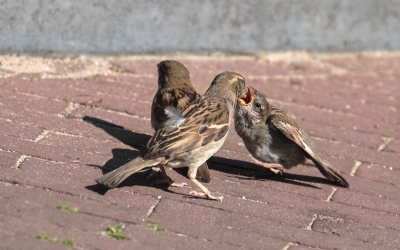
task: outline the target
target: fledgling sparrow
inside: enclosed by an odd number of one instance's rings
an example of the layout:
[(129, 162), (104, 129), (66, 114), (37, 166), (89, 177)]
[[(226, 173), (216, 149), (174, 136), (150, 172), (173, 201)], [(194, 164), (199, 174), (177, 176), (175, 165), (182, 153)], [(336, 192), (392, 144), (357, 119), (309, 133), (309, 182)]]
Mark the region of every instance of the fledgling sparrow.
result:
[(322, 174), (332, 182), (345, 187), (350, 186), (344, 178), (331, 164), (321, 158), (317, 152), (316, 147), (310, 136), (306, 134), (288, 114), (269, 104), (265, 97), (258, 91), (249, 87), (247, 92), (242, 96), (238, 98), (238, 102), (235, 113), (235, 128), (238, 134), (243, 140), (246, 147), (253, 157), (256, 164), (268, 168), (275, 173), (281, 173), (281, 168), (289, 169), (299, 164), (303, 164), (317, 167)]
[[(173, 121), (168, 123), (168, 117), (167, 112), (174, 112), (180, 115), (185, 107), (190, 103), (200, 97), (200, 94), (196, 91), (191, 83), (189, 72), (185, 66), (178, 61), (170, 60), (166, 60), (161, 62), (157, 65), (158, 71), (158, 90), (154, 96), (151, 111), (151, 123), (154, 130), (156, 131), (172, 123), (173, 125)], [(206, 162), (198, 168), (196, 179), (209, 183), (211, 180), (209, 169)]]
[(166, 113), (172, 117), (168, 119), (174, 123), (160, 129), (153, 135), (148, 144), (148, 150), (144, 155), (133, 160), (113, 171), (97, 179), (97, 183), (113, 188), (117, 186), (124, 180), (131, 175), (144, 168), (149, 167), (160, 166), (165, 178), (166, 182), (170, 183), (173, 181), (166, 175), (164, 167), (178, 168), (185, 167), (189, 167), (188, 174), (188, 178), (200, 188), (203, 192), (191, 191), (190, 194), (211, 199), (222, 201), (223, 197), (219, 197), (211, 195), (210, 191), (199, 182), (196, 178), (197, 169), (215, 153), (221, 147), (227, 136), (230, 127), (230, 123), (233, 118), (238, 97), (242, 95), (245, 91), (245, 80), (241, 75), (231, 72), (224, 72), (215, 77), (208, 90), (201, 97), (197, 99), (184, 109), (181, 115), (178, 116), (174, 113)]

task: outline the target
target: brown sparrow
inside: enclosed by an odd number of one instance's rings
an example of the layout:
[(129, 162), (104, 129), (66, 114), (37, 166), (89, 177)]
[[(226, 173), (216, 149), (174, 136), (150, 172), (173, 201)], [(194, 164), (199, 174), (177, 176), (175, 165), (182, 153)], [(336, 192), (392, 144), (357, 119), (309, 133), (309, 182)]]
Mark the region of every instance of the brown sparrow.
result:
[(166, 175), (164, 167), (178, 168), (185, 167), (189, 167), (188, 174), (188, 178), (200, 188), (203, 192), (191, 191), (190, 194), (216, 200), (222, 201), (223, 197), (212, 196), (208, 189), (201, 184), (196, 178), (197, 169), (215, 153), (221, 147), (227, 136), (231, 121), (233, 117), (238, 97), (242, 95), (245, 91), (245, 80), (241, 75), (231, 72), (223, 72), (214, 79), (206, 93), (187, 106), (179, 116), (175, 112), (167, 113), (169, 121), (173, 121), (170, 125), (159, 129), (150, 140), (148, 144), (148, 150), (143, 156), (137, 158), (115, 170), (97, 179), (97, 183), (113, 188), (117, 186), (124, 180), (131, 175), (144, 168), (158, 166), (160, 166), (165, 178), (166, 182), (170, 183), (173, 181)]
[(316, 147), (310, 136), (306, 134), (288, 114), (269, 104), (265, 97), (258, 91), (252, 88), (248, 88), (248, 92), (238, 98), (238, 102), (235, 113), (235, 128), (238, 134), (242, 139), (247, 149), (251, 153), (256, 164), (268, 168), (275, 173), (281, 173), (281, 168), (289, 169), (299, 164), (303, 164), (317, 167), (322, 174), (332, 182), (345, 187), (350, 186), (344, 178), (331, 164), (321, 158), (316, 151)]
[[(154, 130), (156, 131), (174, 122), (168, 122), (168, 117), (167, 112), (174, 112), (180, 115), (185, 107), (190, 103), (200, 97), (200, 93), (199, 95), (191, 83), (189, 72), (185, 66), (178, 61), (170, 60), (161, 61), (157, 66), (159, 75), (158, 82), (158, 90), (154, 97), (151, 109), (151, 123)], [(206, 162), (198, 168), (196, 179), (209, 183), (211, 180), (209, 169)]]

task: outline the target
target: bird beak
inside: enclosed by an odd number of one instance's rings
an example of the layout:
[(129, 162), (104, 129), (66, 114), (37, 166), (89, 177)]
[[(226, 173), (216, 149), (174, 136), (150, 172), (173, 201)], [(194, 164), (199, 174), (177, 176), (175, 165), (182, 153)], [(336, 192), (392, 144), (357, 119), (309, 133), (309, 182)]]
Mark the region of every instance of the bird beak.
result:
[(248, 86), (248, 91), (238, 98), (238, 104), (242, 106), (247, 106), (251, 105), (254, 100), (254, 90), (249, 87)]

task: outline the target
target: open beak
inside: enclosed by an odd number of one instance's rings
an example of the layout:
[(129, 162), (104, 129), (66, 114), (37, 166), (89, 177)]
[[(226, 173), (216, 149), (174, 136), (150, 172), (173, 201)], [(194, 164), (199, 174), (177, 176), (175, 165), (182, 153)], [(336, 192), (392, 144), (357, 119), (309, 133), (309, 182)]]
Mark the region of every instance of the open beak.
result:
[(242, 106), (247, 106), (251, 105), (254, 100), (254, 90), (249, 87), (248, 86), (248, 91), (241, 96), (239, 97), (237, 102)]

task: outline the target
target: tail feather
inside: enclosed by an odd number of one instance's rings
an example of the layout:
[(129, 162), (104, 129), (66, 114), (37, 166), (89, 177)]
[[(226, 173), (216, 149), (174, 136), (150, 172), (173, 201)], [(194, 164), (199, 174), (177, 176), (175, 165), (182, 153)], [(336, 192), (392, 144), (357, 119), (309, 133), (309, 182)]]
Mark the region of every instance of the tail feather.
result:
[(349, 187), (349, 185), (348, 183), (340, 173), (337, 169), (336, 169), (328, 162), (321, 159), (316, 159), (314, 163), (315, 163), (316, 166), (323, 175), (331, 181), (340, 185), (344, 187)]
[(100, 184), (104, 185), (110, 188), (115, 188), (127, 178), (131, 175), (143, 169), (143, 168), (150, 167), (157, 165), (160, 163), (160, 159), (151, 159), (145, 160), (141, 157), (139, 157), (127, 163), (119, 168), (112, 171), (106, 174), (101, 177), (96, 179), (96, 182)]

